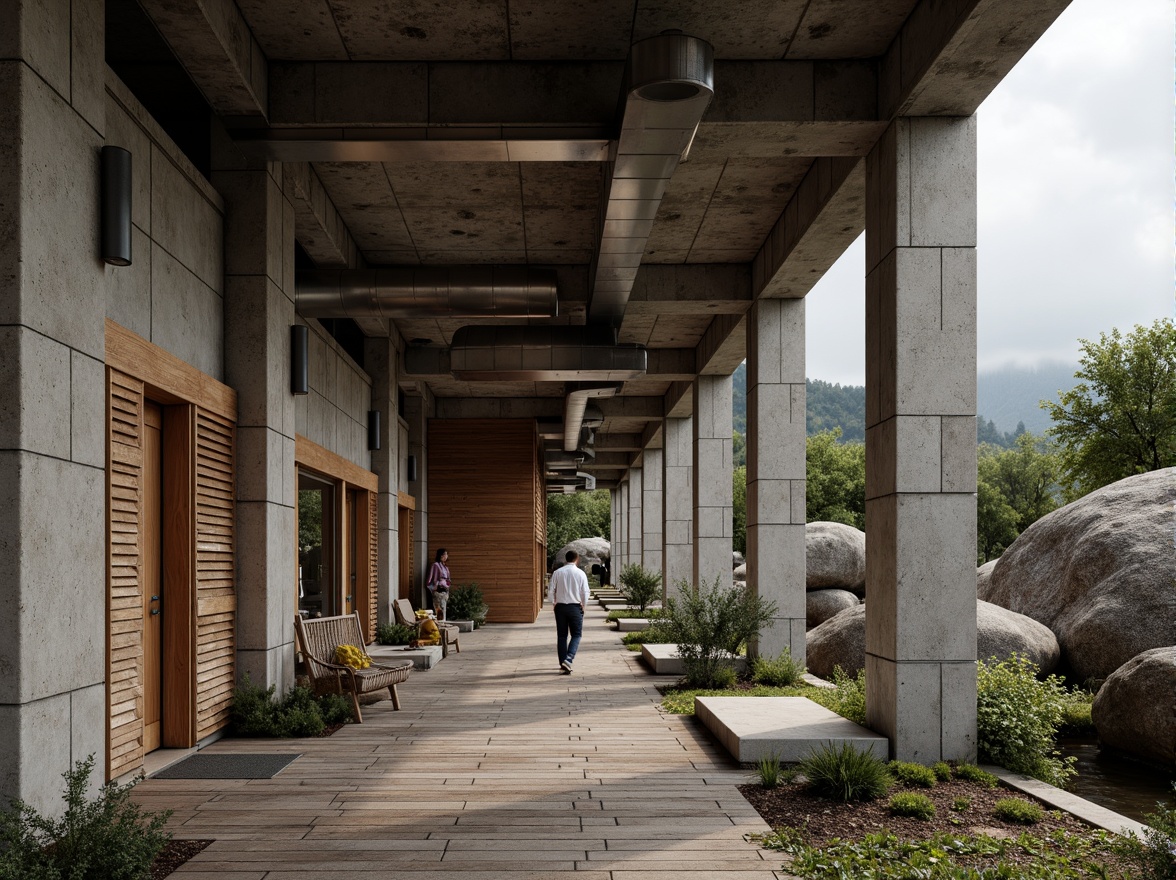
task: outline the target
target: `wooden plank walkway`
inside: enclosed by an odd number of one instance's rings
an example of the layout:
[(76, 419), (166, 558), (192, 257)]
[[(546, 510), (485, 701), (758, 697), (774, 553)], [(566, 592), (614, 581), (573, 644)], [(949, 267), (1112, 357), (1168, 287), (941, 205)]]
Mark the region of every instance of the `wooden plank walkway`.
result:
[(578, 880), (757, 880), (783, 876), (781, 855), (749, 844), (743, 835), (769, 829), (734, 786), (751, 780), (693, 719), (661, 714), (653, 679), (603, 622), (604, 611), (590, 607), (574, 675), (558, 675), (552, 614), (547, 607), (535, 625), (494, 625), (462, 637), (462, 652), (400, 686), (403, 711), (393, 712), (389, 700), (365, 707), (365, 725), (349, 725), (330, 738), (294, 740), (221, 740), (208, 752), (298, 752), (301, 756), (271, 780), (146, 780), (135, 788), (135, 800), (149, 808), (176, 810), (169, 828), (180, 838), (215, 838), (216, 842), (172, 875), (179, 880), (455, 880), (519, 880), (573, 876)]

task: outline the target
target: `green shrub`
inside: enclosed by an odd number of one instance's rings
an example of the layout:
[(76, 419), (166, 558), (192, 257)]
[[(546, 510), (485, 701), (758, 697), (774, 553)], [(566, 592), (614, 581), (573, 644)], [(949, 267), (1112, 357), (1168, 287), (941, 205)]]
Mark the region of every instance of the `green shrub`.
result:
[(639, 645), (647, 643), (655, 643), (658, 636), (657, 630), (651, 628), (643, 630), (625, 633), (621, 635), (621, 640), (624, 645)]
[(231, 723), (235, 734), (245, 737), (274, 737), (283, 738), (319, 736), (328, 725), (348, 722), (352, 717), (350, 699), (333, 693), (316, 698), (307, 687), (294, 687), (280, 700), (275, 697), (276, 687), (263, 688), (253, 685), (247, 675), (245, 680), (235, 689), (231, 709)]
[(966, 797), (956, 797), (952, 803), (952, 810), (956, 812), (965, 812), (971, 808), (971, 800)]
[(997, 777), (985, 771), (974, 765), (966, 763), (962, 763), (955, 766), (953, 772), (956, 778), (976, 783), (982, 784), (991, 789), (997, 787), (999, 781)]
[(837, 746), (827, 744), (816, 750), (807, 758), (801, 762), (800, 770), (807, 778), (811, 789), (821, 796), (846, 802), (875, 800), (886, 793), (892, 782), (885, 763), (871, 754), (859, 751), (847, 742)]
[(737, 672), (730, 666), (719, 666), (713, 673), (710, 686), (716, 689), (724, 690), (734, 688), (737, 682)]
[(998, 661), (994, 658), (978, 664), (977, 720), (979, 749), (982, 759), (1062, 788), (1075, 775), (1074, 758), (1063, 759), (1055, 747), (1055, 736), (1062, 719), (1067, 694), (1059, 678), (1052, 675), (1044, 680), (1037, 680), (1035, 665), (1025, 657), (1014, 654), (1009, 659)]
[(786, 647), (776, 658), (757, 657), (753, 660), (752, 669), (752, 680), (760, 684), (784, 687), (797, 685), (802, 682), (805, 669), (804, 665), (792, 658), (790, 649)]
[(1070, 734), (1078, 734), (1093, 733), (1094, 729), (1091, 712), (1094, 694), (1082, 689), (1076, 689), (1066, 693), (1063, 701), (1061, 722), (1058, 728)]
[(1139, 880), (1176, 880), (1176, 783), (1173, 789), (1173, 804), (1157, 803), (1157, 812), (1143, 816), (1148, 827), (1141, 840), (1135, 833), (1130, 833), (1118, 843), (1116, 848), (1119, 855), (1139, 868)]
[(476, 626), (484, 626), (490, 606), (485, 603), (483, 594), (477, 582), (453, 586), (446, 605), (446, 618), (452, 620), (472, 620)]
[(635, 609), (623, 609), (615, 608), (606, 614), (606, 621), (613, 622), (622, 619), (644, 618), (653, 621), (662, 615), (662, 609), (658, 608), (648, 608), (643, 611), (639, 611)]
[(686, 671), (687, 686), (703, 688), (716, 686), (721, 669), (731, 669), (732, 659), (746, 643), (758, 637), (760, 630), (771, 622), (776, 610), (776, 603), (763, 599), (745, 586), (732, 586), (720, 576), (710, 584), (703, 583), (696, 591), (686, 580), (678, 583), (679, 596), (667, 598), (663, 616), (655, 623), (661, 642), (678, 643), (678, 653)]
[(650, 572), (637, 563), (631, 563), (623, 567), (619, 580), (619, 587), (622, 593), (630, 603), (638, 606), (638, 610), (644, 611), (646, 607), (653, 602), (660, 599), (662, 594), (662, 577), (661, 573)]
[(407, 645), (415, 638), (415, 630), (411, 627), (396, 622), (377, 625), (376, 636), (376, 643), (384, 646)]
[(889, 765), (890, 772), (898, 781), (907, 785), (927, 788), (931, 788), (935, 786), (937, 779), (936, 773), (930, 768), (917, 763), (898, 761), (892, 761)]
[(931, 769), (938, 781), (950, 781), (952, 778), (952, 771), (950, 765), (943, 761), (938, 761), (933, 764)]
[(893, 815), (917, 818), (923, 820), (929, 820), (935, 815), (936, 809), (932, 801), (927, 796), (912, 792), (904, 792), (893, 795), (889, 801), (888, 808)]
[(1018, 824), (1033, 825), (1040, 821), (1044, 814), (1042, 808), (1038, 805), (1019, 798), (1010, 797), (998, 800), (994, 805), (993, 814), (997, 819)]
[(664, 695), (662, 701), (662, 709), (671, 714), (693, 714), (695, 710), (695, 698), (699, 696), (736, 696), (750, 698), (764, 696), (807, 696), (817, 689), (810, 686), (780, 687), (753, 684), (748, 687), (735, 690), (701, 689), (690, 689), (671, 687), (661, 689)]
[(172, 837), (163, 828), (172, 811), (159, 813), (145, 812), (129, 798), (132, 785), (120, 786), (114, 783), (103, 786), (93, 801), (86, 798), (95, 757), (91, 755), (61, 775), (65, 781), (63, 797), (66, 807), (64, 816), (58, 820), (47, 818), (22, 801), (14, 801), (10, 809), (0, 813), (0, 877), (4, 880), (141, 880), (146, 877), (153, 861)]
[(855, 678), (850, 678), (840, 666), (835, 666), (831, 680), (835, 688), (814, 688), (809, 698), (836, 713), (860, 725), (866, 725), (865, 699), (865, 691), (866, 683), (864, 670), (860, 670)]

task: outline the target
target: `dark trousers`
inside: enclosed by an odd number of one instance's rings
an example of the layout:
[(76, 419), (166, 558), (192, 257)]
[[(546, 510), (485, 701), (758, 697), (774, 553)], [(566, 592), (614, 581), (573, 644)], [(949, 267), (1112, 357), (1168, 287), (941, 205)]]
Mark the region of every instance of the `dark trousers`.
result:
[(582, 607), (578, 603), (568, 604), (555, 604), (554, 611), (557, 628), (557, 653), (560, 664), (573, 662), (581, 640), (584, 615)]

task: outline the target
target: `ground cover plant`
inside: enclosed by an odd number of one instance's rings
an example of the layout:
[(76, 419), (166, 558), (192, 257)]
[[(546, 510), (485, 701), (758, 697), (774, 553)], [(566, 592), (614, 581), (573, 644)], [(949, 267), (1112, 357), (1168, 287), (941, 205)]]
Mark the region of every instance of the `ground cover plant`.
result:
[(799, 769), (806, 779), (808, 790), (821, 797), (840, 802), (863, 801), (872, 801), (885, 795), (894, 782), (888, 771), (886, 763), (869, 752), (860, 751), (852, 744), (843, 742), (839, 745), (827, 744), (820, 747), (800, 763)]
[(1010, 822), (1026, 825), (1033, 825), (1040, 821), (1044, 814), (1042, 809), (1038, 804), (1014, 797), (1000, 799), (995, 805), (993, 813), (997, 818)]
[(123, 786), (113, 783), (101, 787), (93, 800), (87, 797), (95, 757), (91, 755), (63, 774), (65, 811), (60, 820), (46, 817), (24, 802), (16, 801), (0, 815), (0, 880), (144, 880), (153, 862), (169, 843), (171, 835), (163, 829), (171, 812), (146, 812), (129, 798), (133, 784)]
[(751, 678), (755, 683), (772, 686), (794, 686), (802, 683), (805, 670), (804, 664), (792, 659), (790, 648), (785, 648), (779, 655), (773, 658), (760, 656), (753, 659)]
[(662, 616), (662, 609), (658, 608), (646, 608), (645, 610), (627, 609), (616, 609), (610, 610), (606, 616), (606, 622), (614, 622), (620, 619), (645, 619), (654, 620)]
[(911, 817), (923, 820), (930, 820), (936, 813), (936, 807), (929, 797), (923, 794), (912, 792), (901, 792), (892, 796), (888, 803), (888, 808), (893, 815)]
[(263, 688), (255, 685), (247, 678), (235, 689), (231, 709), (231, 727), (236, 735), (246, 737), (302, 737), (319, 736), (350, 722), (353, 717), (349, 698), (336, 694), (326, 694), (316, 697), (308, 688), (296, 686), (280, 699), (275, 696), (276, 687)]
[(1174, 785), (1172, 802), (1168, 804), (1158, 803), (1156, 812), (1145, 816), (1145, 822), (1149, 827), (1141, 837), (1131, 834), (1116, 845), (1117, 852), (1138, 869), (1139, 880), (1176, 880), (1176, 785)]

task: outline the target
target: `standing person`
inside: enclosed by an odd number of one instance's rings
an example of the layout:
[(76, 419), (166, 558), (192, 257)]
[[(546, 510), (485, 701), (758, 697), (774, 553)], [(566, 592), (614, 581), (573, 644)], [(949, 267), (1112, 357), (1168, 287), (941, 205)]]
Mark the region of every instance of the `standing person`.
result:
[(435, 612), (438, 620), (444, 621), (448, 596), (450, 588), (450, 572), (447, 565), (448, 554), (446, 548), (439, 548), (436, 554), (435, 561), (430, 568), (426, 581), (426, 586), (430, 591)]
[(565, 564), (551, 575), (548, 596), (553, 605), (557, 629), (557, 651), (561, 674), (572, 674), (573, 663), (582, 635), (583, 621), (589, 594), (589, 587), (587, 577), (577, 564), (579, 556), (573, 549), (565, 553)]

